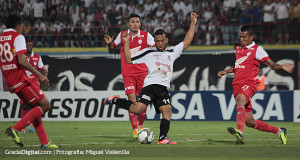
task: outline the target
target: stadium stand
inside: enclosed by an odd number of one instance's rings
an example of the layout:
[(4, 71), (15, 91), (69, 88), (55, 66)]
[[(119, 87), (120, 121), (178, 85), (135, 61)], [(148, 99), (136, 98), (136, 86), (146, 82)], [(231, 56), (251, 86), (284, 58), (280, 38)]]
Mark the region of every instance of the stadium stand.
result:
[(251, 24), (258, 32), (255, 38), (257, 43), (262, 44), (299, 44), (300, 30), (299, 31), (300, 17), (300, 0), (269, 0), (265, 1), (259, 0), (153, 0), (49, 0), (0, 0), (0, 31), (6, 28), (3, 22), (8, 15), (15, 14), (21, 15), (23, 19), (23, 33), (26, 38), (33, 40), (35, 46), (39, 48), (48, 47), (104, 47), (105, 45), (103, 38), (104, 34), (116, 35), (120, 30), (126, 30), (127, 17), (132, 13), (136, 13), (142, 17), (142, 21), (143, 30), (153, 33), (157, 28), (164, 28), (170, 36), (170, 45), (177, 44), (182, 37), (190, 21), (188, 15), (190, 11), (196, 11), (201, 15), (197, 29), (197, 33), (193, 41), (193, 45), (232, 45), (238, 43), (238, 29), (241, 24)]

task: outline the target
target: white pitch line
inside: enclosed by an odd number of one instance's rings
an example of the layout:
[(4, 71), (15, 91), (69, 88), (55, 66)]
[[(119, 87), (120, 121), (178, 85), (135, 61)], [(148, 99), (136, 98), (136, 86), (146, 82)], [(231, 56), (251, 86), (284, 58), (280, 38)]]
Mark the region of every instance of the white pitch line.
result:
[[(117, 144), (114, 142), (108, 142), (100, 143), (94, 142), (90, 143), (89, 142), (85, 143), (81, 143), (65, 144), (58, 144), (63, 147), (64, 146), (80, 146), (85, 145), (83, 146), (88, 145), (94, 145), (103, 144), (108, 145), (106, 144), (110, 145)], [(24, 144), (25, 147), (23, 148), (26, 149), (28, 147), (40, 147), (40, 145), (28, 145)], [(10, 145), (12, 146), (0, 146), (2, 147), (17, 148), (21, 148), (21, 147), (14, 145)], [(118, 142), (118, 144), (123, 144), (126, 142)]]

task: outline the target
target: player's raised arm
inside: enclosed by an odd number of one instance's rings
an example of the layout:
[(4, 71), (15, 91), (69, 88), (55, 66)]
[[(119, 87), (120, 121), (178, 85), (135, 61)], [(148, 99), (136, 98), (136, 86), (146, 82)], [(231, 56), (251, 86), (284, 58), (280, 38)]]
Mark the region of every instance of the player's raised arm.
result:
[(104, 39), (106, 43), (108, 46), (109, 51), (113, 51), (115, 48), (115, 46), (113, 44), (113, 40), (114, 36), (106, 35), (104, 35)]
[(131, 64), (132, 64), (131, 58), (131, 54), (129, 46), (130, 35), (129, 35), (126, 33), (125, 33), (122, 35), (122, 39), (124, 40), (124, 52), (125, 62)]
[(195, 31), (196, 24), (197, 22), (197, 18), (200, 16), (195, 13), (193, 11), (191, 14), (191, 22), (190, 27), (183, 41), (184, 47), (183, 45), (183, 50), (185, 50), (191, 43), (192, 42)]
[(289, 73), (291, 73), (293, 70), (295, 66), (293, 65), (295, 64), (287, 63), (286, 63), (282, 65), (280, 65), (274, 62), (270, 59), (268, 59), (263, 63), (268, 66), (273, 70), (280, 70), (282, 69)]
[(220, 78), (224, 75), (229, 73), (233, 73), (234, 71), (234, 67), (232, 67), (228, 69), (223, 71), (219, 71), (217, 75), (218, 75), (218, 78)]

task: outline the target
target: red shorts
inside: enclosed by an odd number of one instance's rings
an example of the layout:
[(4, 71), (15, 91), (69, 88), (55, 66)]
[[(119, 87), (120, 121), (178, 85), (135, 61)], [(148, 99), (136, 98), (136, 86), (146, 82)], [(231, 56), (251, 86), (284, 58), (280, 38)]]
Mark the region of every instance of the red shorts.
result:
[(245, 106), (246, 110), (246, 112), (252, 112), (252, 108), (251, 99), (256, 93), (257, 89), (257, 86), (255, 85), (247, 85), (241, 84), (243, 85), (233, 85), (233, 92), (235, 100), (238, 94), (242, 94), (246, 97), (246, 101), (247, 101)]
[[(31, 86), (33, 86), (38, 89), (40, 89), (40, 87), (39, 83), (31, 83)], [(20, 100), (20, 104), (25, 104), (21, 98)]]
[(126, 95), (129, 94), (133, 93), (137, 95), (139, 95), (139, 93), (143, 87), (145, 77), (147, 76), (147, 72), (146, 74), (134, 76), (124, 76), (123, 74), (124, 85), (125, 89), (125, 93)]
[(37, 88), (37, 86), (33, 84), (29, 84), (31, 85), (26, 86), (20, 90), (16, 93), (17, 95), (24, 103), (34, 105), (38, 102), (42, 100), (45, 96), (45, 95), (42, 90), (41, 90), (39, 86)]

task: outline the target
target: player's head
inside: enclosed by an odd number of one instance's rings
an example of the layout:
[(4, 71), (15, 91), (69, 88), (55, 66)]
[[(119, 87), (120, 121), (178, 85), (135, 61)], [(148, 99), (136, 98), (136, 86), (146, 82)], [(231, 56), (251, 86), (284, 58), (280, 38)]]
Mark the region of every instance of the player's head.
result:
[(130, 16), (129, 16), (127, 24), (130, 30), (130, 31), (134, 32), (138, 32), (138, 29), (139, 31), (141, 25), (140, 16), (136, 14), (130, 14)]
[(168, 37), (167, 39), (166, 32), (162, 29), (157, 29), (159, 30), (155, 31), (154, 35), (154, 39), (156, 47), (158, 51), (162, 51), (165, 50), (166, 46), (168, 42)]
[(251, 44), (254, 37), (254, 32), (253, 28), (249, 25), (245, 25), (241, 27), (240, 32), (240, 41), (242, 46), (247, 46)]
[(32, 41), (28, 39), (26, 41), (27, 54), (30, 54), (31, 55), (33, 47)]
[(21, 18), (15, 15), (11, 15), (6, 18), (6, 22), (5, 24), (7, 28), (12, 28), (16, 30), (17, 31), (19, 31), (21, 27)]

